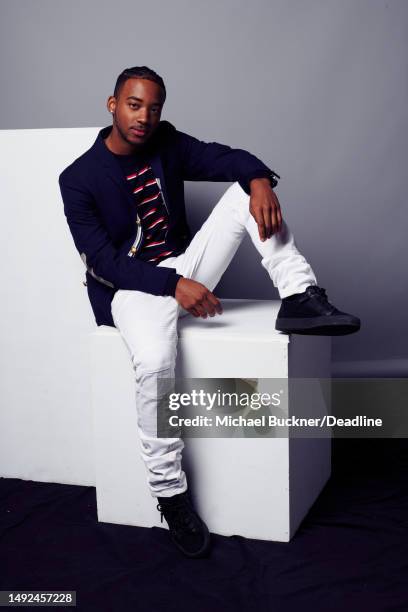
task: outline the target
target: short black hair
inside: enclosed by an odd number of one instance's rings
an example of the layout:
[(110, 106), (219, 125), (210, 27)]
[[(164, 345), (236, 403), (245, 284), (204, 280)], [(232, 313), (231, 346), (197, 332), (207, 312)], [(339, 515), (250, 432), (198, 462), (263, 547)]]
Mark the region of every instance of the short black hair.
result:
[(118, 97), (124, 83), (130, 78), (141, 78), (145, 79), (150, 80), (157, 83), (161, 88), (163, 92), (163, 103), (166, 98), (166, 89), (162, 77), (153, 70), (145, 66), (139, 66), (124, 69), (118, 77), (115, 85), (114, 92), (114, 97)]

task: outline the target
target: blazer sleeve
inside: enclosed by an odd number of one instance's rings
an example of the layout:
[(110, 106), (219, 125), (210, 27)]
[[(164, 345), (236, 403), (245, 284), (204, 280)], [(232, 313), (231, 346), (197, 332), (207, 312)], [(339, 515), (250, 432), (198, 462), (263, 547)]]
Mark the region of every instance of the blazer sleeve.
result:
[(250, 181), (255, 178), (261, 178), (266, 177), (270, 179), (272, 187), (276, 187), (278, 175), (254, 155), (242, 149), (234, 149), (229, 146), (215, 142), (205, 142), (177, 130), (181, 155), (184, 181), (225, 181), (238, 182), (247, 194), (250, 194)]
[(72, 177), (68, 179), (63, 172), (59, 178), (59, 184), (64, 206), (64, 213), (76, 247), (89, 273), (100, 282), (116, 289), (137, 290), (157, 295), (163, 295), (174, 294), (175, 276), (180, 277), (173, 268), (158, 267), (135, 257), (130, 257), (114, 246), (101, 219), (98, 214), (92, 194), (88, 190)]

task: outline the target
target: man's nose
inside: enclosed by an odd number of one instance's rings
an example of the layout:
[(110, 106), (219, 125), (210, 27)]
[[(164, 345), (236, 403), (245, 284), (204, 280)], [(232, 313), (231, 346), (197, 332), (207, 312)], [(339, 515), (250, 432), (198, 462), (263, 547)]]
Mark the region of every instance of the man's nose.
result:
[(138, 120), (142, 123), (148, 123), (149, 119), (149, 113), (147, 109), (140, 109), (138, 115)]

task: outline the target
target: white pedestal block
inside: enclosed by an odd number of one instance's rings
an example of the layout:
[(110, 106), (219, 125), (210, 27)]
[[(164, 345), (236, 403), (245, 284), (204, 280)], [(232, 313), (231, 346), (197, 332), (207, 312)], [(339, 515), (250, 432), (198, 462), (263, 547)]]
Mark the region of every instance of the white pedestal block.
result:
[[(186, 472), (189, 488), (197, 509), (213, 533), (285, 542), (289, 541), (331, 474), (331, 441), (327, 438), (232, 438), (186, 438), (183, 454), (183, 467)], [(179, 338), (176, 377), (209, 378), (214, 390), (217, 379), (228, 378), (283, 379), (288, 380), (292, 377), (330, 378), (330, 338), (307, 336), (288, 336), (274, 331), (274, 325), (280, 301), (222, 300), (224, 311), (222, 315), (203, 320), (188, 316), (179, 319)], [(128, 350), (117, 329), (101, 326), (91, 336), (91, 377), (98, 520), (107, 522), (148, 527), (166, 525), (156, 508), (157, 500), (151, 496), (147, 485), (146, 470), (139, 452), (140, 444), (137, 436), (134, 373)], [(330, 411), (317, 383), (313, 400), (319, 413)], [(289, 397), (288, 415), (302, 413), (302, 397)]]

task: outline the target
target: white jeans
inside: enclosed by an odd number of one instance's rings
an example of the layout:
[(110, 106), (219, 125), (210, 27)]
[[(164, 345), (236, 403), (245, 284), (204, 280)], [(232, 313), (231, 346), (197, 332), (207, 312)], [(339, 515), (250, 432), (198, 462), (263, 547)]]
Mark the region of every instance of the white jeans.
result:
[[(177, 351), (177, 323), (179, 316), (191, 315), (180, 306), (172, 296), (158, 296), (134, 290), (118, 290), (113, 297), (111, 308), (113, 320), (129, 351), (135, 374), (135, 389), (138, 431), (141, 444), (141, 452), (147, 471), (147, 480), (153, 497), (174, 495), (187, 489), (186, 477), (181, 465), (181, 455), (184, 444), (181, 438), (158, 438), (156, 434), (157, 420), (157, 401), (167, 390), (174, 373)], [(173, 268), (185, 277), (198, 281), (213, 291), (231, 261), (247, 230), (255, 247), (262, 257), (261, 264), (267, 271), (281, 298), (304, 291), (308, 285), (316, 284), (316, 279), (311, 267), (297, 249), (288, 226), (284, 222), (281, 232), (262, 242), (259, 237), (257, 224), (249, 211), (249, 197), (236, 181), (225, 192), (201, 228), (195, 235), (184, 253), (161, 261), (158, 265)]]

